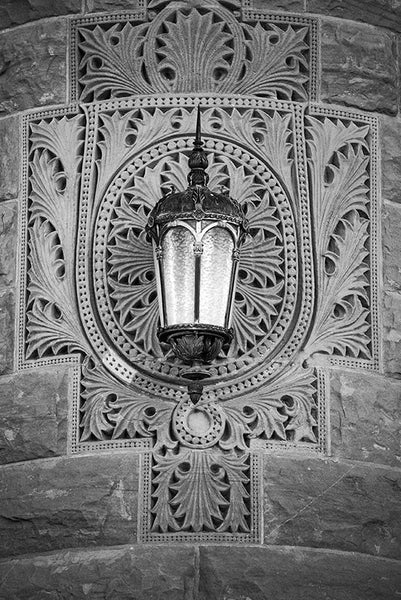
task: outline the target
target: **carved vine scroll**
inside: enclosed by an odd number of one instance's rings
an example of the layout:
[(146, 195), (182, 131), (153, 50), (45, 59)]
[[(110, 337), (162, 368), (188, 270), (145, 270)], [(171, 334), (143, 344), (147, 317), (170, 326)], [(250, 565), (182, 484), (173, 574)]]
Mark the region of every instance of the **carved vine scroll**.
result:
[[(24, 121), (25, 179), (21, 272), (19, 368), (70, 361), (76, 370), (71, 429), (72, 452), (123, 448), (144, 451), (141, 533), (143, 541), (179, 540), (252, 542), (259, 541), (260, 458), (266, 450), (300, 448), (312, 453), (327, 451), (326, 375), (329, 365), (377, 369), (378, 359), (376, 248), (377, 244), (376, 121), (372, 116), (313, 105), (316, 82), (316, 25), (312, 19), (247, 12), (241, 21), (239, 1), (203, 5), (151, 0), (140, 12), (73, 20), (72, 91), (82, 104), (52, 111), (27, 114)], [(185, 189), (188, 155), (192, 147), (196, 107), (200, 104), (211, 189), (225, 188), (244, 205), (252, 232), (242, 251), (235, 305), (233, 342), (208, 369), (210, 377), (201, 400), (194, 408), (182, 384), (180, 360), (160, 346), (157, 336), (158, 314), (151, 247), (143, 230), (148, 215), (160, 195), (172, 188)], [(207, 48), (202, 68), (194, 71), (201, 37)]]

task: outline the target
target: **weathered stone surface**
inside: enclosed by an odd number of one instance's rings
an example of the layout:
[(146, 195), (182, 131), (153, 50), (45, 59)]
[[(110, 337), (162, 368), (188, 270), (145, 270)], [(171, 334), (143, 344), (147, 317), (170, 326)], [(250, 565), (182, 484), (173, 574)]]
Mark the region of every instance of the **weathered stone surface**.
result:
[(0, 7), (0, 27), (2, 29), (19, 25), (31, 21), (43, 18), (81, 12), (81, 0), (46, 0), (45, 2), (42, 0), (2, 0)]
[(69, 376), (69, 368), (59, 366), (39, 371), (35, 370), (23, 371), (14, 376), (5, 377), (0, 380), (0, 463), (14, 462), (65, 454), (67, 443), (67, 427)]
[(333, 460), (309, 459), (286, 455), (265, 457), (264, 514), (265, 544), (319, 547), (359, 552), (400, 559), (401, 555), (401, 470)]
[(401, 207), (392, 203), (385, 203), (383, 212), (382, 225), (383, 247), (383, 276), (384, 290), (382, 319), (383, 323), (384, 358), (385, 372), (401, 377), (401, 247), (400, 243), (401, 237)]
[(193, 600), (196, 583), (195, 569), (196, 561), (195, 549), (190, 547), (146, 547), (133, 546), (120, 548), (110, 548), (98, 550), (70, 550), (37, 557), (16, 559), (0, 563), (0, 580), (5, 580), (0, 589), (0, 600), (38, 600), (64, 598), (70, 600), (80, 600), (84, 598), (95, 600)]
[(400, 0), (324, 0), (306, 0), (306, 10), (309, 12), (338, 17), (355, 21), (359, 21), (381, 27), (385, 27), (397, 32), (401, 32), (401, 4)]
[(0, 119), (0, 145), (1, 149), (0, 158), (0, 201), (13, 199), (17, 198), (19, 190), (19, 127), (18, 118), (14, 117)]
[(58, 19), (50, 22), (37, 23), (24, 27), (3, 32), (0, 37), (0, 116), (19, 110), (65, 102), (66, 91), (66, 38), (67, 34), (66, 23), (64, 19)]
[(3, 582), (0, 593), (0, 600), (42, 600), (46, 598), (59, 598), (96, 600), (106, 598), (110, 600), (191, 600), (196, 597), (200, 600), (264, 600), (269, 597), (278, 600), (322, 600), (322, 598), (340, 600), (392, 600), (398, 598), (401, 588), (400, 562), (352, 553), (344, 553), (296, 548), (253, 548), (200, 547), (198, 560), (196, 548), (190, 546), (148, 547), (131, 546), (127, 547), (62, 551), (36, 556), (0, 561), (0, 578)]
[(13, 368), (14, 342), (14, 322), (15, 306), (14, 293), (12, 289), (6, 290), (0, 290), (0, 375), (9, 374)]
[(137, 525), (136, 526), (138, 482), (138, 455), (133, 453), (116, 453), (68, 458), (48, 459), (4, 466), (0, 470), (1, 501), (0, 506), (0, 537), (2, 541), (0, 551), (2, 556), (10, 556), (23, 553), (39, 552), (69, 547), (122, 544), (135, 542)]
[(381, 112), (392, 115), (396, 114), (398, 109), (398, 95), (396, 45), (394, 34), (385, 31), (371, 26), (335, 20), (336, 21), (324, 21), (322, 25), (322, 80), (321, 93), (323, 101), (357, 107), (364, 110)]
[(380, 127), (382, 179), (382, 192), (384, 200), (401, 203), (401, 146), (400, 142), (401, 136), (401, 121), (398, 119), (382, 116), (380, 120)]
[(6, 202), (0, 204), (0, 290), (15, 285), (16, 250), (17, 242), (17, 206), (15, 202)]
[(137, 10), (141, 8), (141, 3), (137, 0), (85, 0), (84, 5), (84, 11), (87, 12), (113, 11), (126, 10)]
[(200, 547), (200, 557), (199, 600), (266, 600), (271, 598), (276, 600), (390, 600), (398, 598), (401, 591), (401, 564), (397, 561), (385, 560), (353, 553), (339, 553), (308, 550), (296, 548), (226, 548)]
[(401, 333), (400, 329), (401, 317), (401, 290), (396, 290), (388, 289), (384, 291), (383, 308), (383, 328), (384, 366), (385, 372), (401, 379)]
[(391, 380), (382, 376), (364, 373), (348, 372), (337, 370), (331, 372), (331, 386), (330, 411), (332, 454), (341, 458), (361, 460), (401, 467), (401, 382), (397, 380)]
[(270, 11), (269, 10), (281, 11), (304, 12), (304, 1), (302, 0), (252, 0), (250, 9)]

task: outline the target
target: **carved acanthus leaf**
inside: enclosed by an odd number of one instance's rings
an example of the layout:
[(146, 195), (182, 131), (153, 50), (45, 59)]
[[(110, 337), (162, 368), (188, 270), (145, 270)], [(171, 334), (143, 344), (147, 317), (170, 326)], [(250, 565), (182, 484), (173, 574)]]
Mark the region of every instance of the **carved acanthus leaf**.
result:
[(80, 30), (83, 39), (81, 45), (83, 52), (79, 67), (82, 72), (80, 82), (83, 87), (82, 93), (84, 97), (93, 94), (95, 99), (103, 99), (109, 97), (111, 89), (115, 97), (139, 94), (151, 94), (154, 90), (146, 81), (141, 71), (143, 64), (143, 52), (144, 36), (148, 27), (147, 24), (134, 26), (130, 23), (126, 23), (122, 26), (116, 24), (105, 30), (99, 24), (92, 30), (84, 28)]
[(176, 93), (181, 93), (197, 91), (220, 91), (221, 85), (227, 75), (231, 70), (231, 62), (234, 50), (229, 46), (232, 39), (232, 33), (227, 31), (226, 24), (222, 19), (216, 20), (212, 12), (207, 12), (203, 14), (196, 8), (187, 14), (177, 10), (176, 21), (164, 20), (164, 32), (157, 35), (158, 44), (157, 55), (159, 59), (157, 63), (157, 70), (161, 77), (159, 81), (165, 91), (172, 91)]
[(132, 439), (137, 437), (146, 438), (153, 438), (157, 432), (159, 446), (173, 448), (177, 445), (165, 431), (169, 424), (172, 411), (175, 404), (162, 398), (138, 397), (137, 392), (110, 375), (101, 365), (93, 363), (87, 359), (84, 363), (82, 369), (83, 402), (81, 408), (81, 423), (82, 429), (81, 440), (84, 441), (94, 437), (98, 439), (116, 439), (127, 436)]
[(156, 455), (153, 469), (156, 474), (152, 481), (156, 488), (152, 495), (155, 501), (152, 511), (154, 518), (151, 530), (164, 532), (181, 530), (196, 532), (217, 530), (221, 532), (228, 531), (249, 531), (248, 515), (249, 511), (247, 504), (249, 493), (246, 487), (249, 482), (249, 463), (249, 455), (224, 454), (220, 452), (186, 451), (181, 450), (177, 455), (167, 451), (166, 456)]
[(303, 369), (298, 366), (291, 366), (273, 381), (269, 383), (249, 397), (243, 396), (225, 402), (223, 406), (227, 420), (227, 431), (225, 436), (218, 444), (225, 450), (238, 449), (247, 450), (251, 438), (259, 438), (267, 441), (273, 439), (285, 441), (295, 438), (297, 442), (301, 439), (312, 442), (316, 442), (316, 428), (317, 424), (314, 412), (316, 408), (313, 398), (315, 391), (313, 384), (316, 378), (312, 369)]
[(29, 334), (27, 342), (27, 357), (31, 356), (37, 351), (40, 357), (48, 350), (56, 354), (64, 346), (70, 349), (88, 350), (87, 342), (80, 325), (75, 299), (75, 294), (70, 270), (66, 271), (66, 263), (59, 240), (58, 234), (50, 229), (48, 223), (35, 220), (31, 227), (30, 252), (30, 264), (28, 290), (33, 303), (27, 313), (27, 327)]
[(296, 30), (289, 26), (284, 30), (271, 23), (267, 31), (259, 22), (254, 26), (247, 25), (248, 40), (247, 44), (251, 57), (245, 61), (245, 72), (235, 89), (236, 93), (251, 95), (271, 96), (281, 98), (292, 99), (294, 93), (297, 100), (307, 100), (307, 93), (304, 85), (308, 78), (304, 71), (307, 67), (307, 61), (305, 55), (308, 46), (305, 40), (308, 31), (306, 27)]

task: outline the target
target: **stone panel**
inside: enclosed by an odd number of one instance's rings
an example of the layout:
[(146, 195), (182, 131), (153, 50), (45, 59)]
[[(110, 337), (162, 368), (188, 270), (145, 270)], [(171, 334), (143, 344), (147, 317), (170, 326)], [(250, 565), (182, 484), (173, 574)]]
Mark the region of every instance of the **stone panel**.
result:
[(15, 117), (0, 119), (0, 145), (1, 149), (0, 158), (0, 201), (4, 200), (15, 199), (19, 191), (19, 134), (18, 119)]
[(14, 344), (14, 330), (15, 296), (13, 290), (4, 290), (0, 290), (0, 375), (7, 374), (11, 372), (13, 368)]
[(46, 598), (67, 598), (71, 600), (91, 599), (124, 600), (194, 600), (195, 574), (196, 557), (194, 548), (186, 547), (132, 547), (110, 548), (98, 550), (72, 550), (30, 558), (16, 559), (0, 563), (0, 579), (5, 581), (0, 591), (0, 600), (42, 600)]
[(7, 31), (0, 35), (0, 116), (19, 110), (65, 102), (66, 94), (66, 24), (65, 19), (42, 23)]
[(397, 466), (401, 466), (401, 382), (397, 380), (390, 380), (378, 375), (341, 371), (333, 371), (331, 378), (331, 442), (333, 455), (338, 457), (387, 464)]
[(137, 10), (142, 8), (140, 0), (85, 0), (85, 6), (84, 8), (85, 12), (95, 12), (106, 11), (108, 12), (124, 10)]
[(250, 8), (256, 10), (269, 10), (280, 11), (303, 12), (304, 10), (304, 0), (251, 0)]
[(382, 224), (383, 246), (383, 273), (384, 277), (383, 322), (384, 356), (384, 367), (386, 372), (401, 377), (401, 330), (400, 326), (401, 320), (401, 252), (400, 244), (401, 236), (401, 210), (398, 205), (387, 202), (384, 206)]
[(385, 27), (397, 32), (401, 32), (401, 2), (398, 0), (326, 0), (323, 2), (320, 0), (306, 0), (306, 10), (313, 13), (317, 13), (334, 17), (338, 17), (355, 21), (360, 21), (381, 27)]
[(71, 459), (49, 459), (2, 467), (0, 474), (2, 494), (0, 523), (1, 551), (3, 556), (10, 556), (22, 553), (38, 552), (70, 547), (134, 543), (136, 536), (138, 466), (139, 455), (114, 452), (114, 455), (87, 456)]
[(43, 0), (2, 0), (0, 8), (0, 28), (6, 28), (20, 25), (27, 22), (48, 17), (78, 13), (81, 9), (81, 0), (46, 0), (44, 3)]
[(397, 114), (398, 93), (396, 47), (394, 34), (366, 25), (351, 23), (338, 20), (322, 22), (322, 101), (353, 106), (359, 109), (380, 112), (392, 115)]
[(266, 457), (265, 466), (265, 478), (264, 523), (266, 544), (306, 546), (337, 549), (395, 558), (401, 558), (401, 471), (383, 467), (331, 460), (310, 459), (287, 455)]
[(400, 143), (401, 135), (401, 120), (383, 116), (380, 122), (382, 169), (382, 192), (384, 200), (401, 203), (401, 147)]
[(14, 285), (15, 281), (16, 249), (17, 245), (17, 206), (15, 202), (0, 203), (0, 290), (8, 287)]
[(316, 551), (297, 548), (229, 548), (204, 548), (200, 548), (200, 589), (199, 600), (265, 600), (270, 597), (279, 600), (390, 600), (398, 598), (401, 590), (401, 571), (399, 562), (353, 554)]
[(65, 366), (39, 371), (24, 371), (12, 377), (5, 377), (0, 380), (0, 463), (14, 462), (58, 455), (66, 452), (67, 442), (68, 384), (69, 369)]

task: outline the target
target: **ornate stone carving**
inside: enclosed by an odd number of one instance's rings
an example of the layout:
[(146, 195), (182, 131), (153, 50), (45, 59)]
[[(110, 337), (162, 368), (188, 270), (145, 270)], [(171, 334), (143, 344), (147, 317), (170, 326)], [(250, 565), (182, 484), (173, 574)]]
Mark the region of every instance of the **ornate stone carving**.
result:
[[(246, 12), (246, 23), (227, 8), (237, 7), (236, 1), (206, 6), (152, 1), (146, 12), (73, 20), (73, 38), (76, 42), (71, 84), (85, 104), (24, 116), (25, 188), (21, 243), (20, 368), (61, 361), (71, 361), (75, 371), (71, 428), (72, 452), (130, 448), (144, 452), (141, 536), (146, 541), (187, 540), (254, 542), (259, 539), (259, 461), (264, 451), (297, 448), (316, 453), (327, 451), (326, 371), (329, 364), (372, 369), (378, 368), (376, 244), (376, 119), (370, 116), (322, 107), (312, 103), (316, 79), (316, 28), (313, 19)], [(196, 407), (191, 403), (181, 378), (184, 362), (161, 349), (157, 338), (158, 316), (151, 247), (144, 230), (146, 220), (161, 191), (186, 188), (187, 156), (192, 147), (196, 106), (200, 102), (205, 144), (209, 157), (210, 189), (232, 186), (229, 193), (243, 204), (253, 233), (241, 253), (232, 343), (209, 368), (210, 379)], [(199, 61), (196, 41), (201, 34), (212, 47), (195, 74), (192, 66)], [(251, 63), (258, 76), (252, 84)]]

